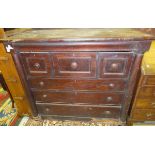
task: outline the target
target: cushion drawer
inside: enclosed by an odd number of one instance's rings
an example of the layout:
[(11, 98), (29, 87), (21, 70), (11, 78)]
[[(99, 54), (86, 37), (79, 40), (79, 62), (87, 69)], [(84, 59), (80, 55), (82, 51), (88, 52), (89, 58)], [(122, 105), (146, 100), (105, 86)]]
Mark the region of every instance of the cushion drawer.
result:
[(136, 101), (136, 105), (135, 103), (136, 108), (145, 108), (147, 109), (152, 108), (150, 109), (154, 108), (155, 110), (155, 98), (150, 97), (147, 97), (143, 98), (138, 98)]
[(36, 102), (52, 103), (55, 104), (65, 104), (88, 105), (106, 105), (104, 104), (111, 105), (119, 105), (123, 102), (124, 96), (123, 94), (117, 93), (106, 93), (82, 92), (59, 92), (41, 91), (33, 91), (34, 98)]
[(125, 78), (129, 75), (131, 67), (133, 63), (132, 63), (134, 59), (134, 57), (133, 53), (129, 52), (117, 53), (118, 52), (112, 53), (104, 53), (104, 52), (99, 54), (99, 65), (100, 73), (99, 73), (101, 78), (112, 77), (110, 78), (114, 77), (118, 77)]
[(78, 80), (60, 79), (51, 79), (35, 78), (31, 79), (29, 79), (29, 84), (31, 88), (39, 89), (57, 90), (81, 90), (98, 91), (124, 91), (124, 90), (126, 86), (126, 82), (123, 80), (114, 79), (112, 80), (106, 79), (108, 80)]
[(120, 113), (121, 109), (120, 108), (104, 107), (99, 107), (83, 106), (76, 106), (60, 105), (41, 104), (37, 104), (38, 113), (42, 115), (52, 115), (69, 116), (86, 117), (96, 117), (113, 118), (118, 118), (120, 117)]
[(146, 120), (154, 121), (155, 119), (155, 109), (136, 109), (135, 111), (134, 109), (133, 118), (133, 119), (141, 121), (148, 121)]
[(57, 53), (53, 54), (54, 71), (54, 75), (55, 77), (64, 78), (69, 78), (67, 77), (76, 78), (80, 78), (78, 77), (85, 78), (95, 78), (96, 76), (96, 53), (92, 52), (88, 53), (88, 52), (79, 53), (81, 52), (75, 53), (77, 52), (73, 53), (68, 52), (70, 53)]

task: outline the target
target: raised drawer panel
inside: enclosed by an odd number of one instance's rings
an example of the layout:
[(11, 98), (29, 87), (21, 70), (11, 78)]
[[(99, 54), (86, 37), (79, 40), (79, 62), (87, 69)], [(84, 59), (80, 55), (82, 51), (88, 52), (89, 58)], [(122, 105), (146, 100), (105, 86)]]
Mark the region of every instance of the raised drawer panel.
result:
[(144, 109), (142, 108), (147, 109), (153, 109), (151, 108), (155, 109), (155, 98), (147, 97), (143, 98), (138, 98), (136, 101), (136, 106), (135, 104), (136, 108), (139, 108)]
[(52, 115), (69, 116), (86, 117), (95, 117), (112, 118), (119, 118), (120, 116), (120, 108), (101, 107), (82, 106), (74, 106), (58, 105), (42, 104), (37, 104), (37, 107), (39, 114), (44, 115)]
[(29, 76), (33, 76), (50, 77), (52, 74), (53, 69), (51, 61), (48, 53), (22, 53), (20, 54), (22, 62), (22, 63), (26, 72), (27, 75)]
[(124, 90), (126, 87), (126, 82), (123, 80), (119, 80), (115, 79), (111, 80), (107, 79), (108, 80), (78, 80), (60, 79), (50, 79), (36, 78), (32, 78), (34, 79), (29, 79), (29, 84), (31, 88), (37, 89), (41, 90), (39, 89), (58, 90), (81, 90), (98, 91), (124, 91)]
[(101, 78), (112, 77), (117, 77), (126, 78), (129, 74), (132, 64), (132, 63), (134, 59), (133, 53), (100, 53), (99, 56), (99, 62), (100, 76)]
[(96, 76), (96, 53), (88, 53), (84, 52), (86, 53), (57, 53), (53, 54), (54, 64), (54, 75), (55, 77), (64, 78), (95, 78)]
[(155, 121), (155, 109), (135, 109), (133, 115), (133, 119), (135, 119), (141, 121), (145, 121), (150, 120), (151, 121)]
[(72, 104), (81, 105), (106, 105), (104, 104), (111, 105), (121, 105), (122, 101), (123, 103), (124, 96), (123, 94), (115, 93), (99, 93), (81, 92), (58, 92), (40, 91), (34, 91), (33, 94), (36, 101), (37, 102), (49, 103), (56, 104)]

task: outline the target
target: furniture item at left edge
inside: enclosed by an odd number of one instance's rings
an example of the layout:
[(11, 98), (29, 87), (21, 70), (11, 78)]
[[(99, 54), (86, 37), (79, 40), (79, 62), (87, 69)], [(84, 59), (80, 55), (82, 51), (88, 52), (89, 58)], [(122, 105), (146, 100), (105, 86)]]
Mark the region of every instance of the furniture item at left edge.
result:
[(21, 81), (16, 70), (14, 62), (10, 53), (7, 53), (2, 42), (0, 42), (0, 69), (7, 84), (9, 90), (15, 103), (15, 105), (17, 109), (18, 115), (22, 115), (21, 116), (26, 114), (27, 115), (32, 115), (31, 108), (30, 108), (28, 100), (25, 94), (24, 88), (23, 87), (21, 83)]

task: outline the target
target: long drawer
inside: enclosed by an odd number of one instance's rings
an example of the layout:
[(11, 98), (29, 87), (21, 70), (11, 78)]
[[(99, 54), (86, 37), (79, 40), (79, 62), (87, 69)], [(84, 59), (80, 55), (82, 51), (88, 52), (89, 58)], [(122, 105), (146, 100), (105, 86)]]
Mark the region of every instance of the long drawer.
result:
[(33, 91), (34, 98), (36, 102), (48, 103), (59, 104), (68, 104), (85, 105), (117, 105), (121, 105), (123, 101), (124, 97), (124, 94), (120, 93), (106, 93), (88, 92), (60, 92), (42, 91)]
[(136, 106), (135, 104), (136, 108), (139, 108), (144, 109), (142, 108), (146, 109), (144, 108), (149, 109), (155, 109), (155, 98), (151, 97), (147, 97), (143, 98), (138, 98), (136, 101)]
[(118, 118), (120, 117), (120, 113), (121, 109), (120, 108), (104, 107), (100, 107), (84, 106), (75, 106), (59, 105), (42, 104), (37, 104), (38, 113), (41, 115), (52, 115), (69, 116), (86, 117), (95, 117), (112, 118)]
[(134, 109), (133, 118), (134, 119), (141, 121), (147, 121), (145, 120), (155, 121), (155, 109), (136, 109), (135, 111)]
[(53, 90), (81, 90), (98, 91), (124, 91), (124, 90), (126, 87), (126, 82), (123, 80), (115, 79), (111, 80), (107, 79), (101, 80), (78, 80), (60, 79), (50, 79), (36, 78), (32, 78), (30, 79), (29, 80), (29, 84), (30, 88), (38, 89)]
[(155, 99), (155, 87), (153, 86), (144, 86), (146, 87), (141, 87), (139, 92), (138, 96), (142, 98), (145, 97), (154, 97)]

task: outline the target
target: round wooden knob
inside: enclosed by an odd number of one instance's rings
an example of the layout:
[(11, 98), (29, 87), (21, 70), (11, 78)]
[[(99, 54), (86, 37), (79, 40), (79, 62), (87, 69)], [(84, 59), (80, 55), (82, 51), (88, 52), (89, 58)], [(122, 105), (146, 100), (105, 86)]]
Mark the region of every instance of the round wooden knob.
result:
[(40, 86), (44, 86), (44, 82), (42, 81), (38, 84), (40, 84)]
[(112, 113), (110, 111), (106, 111), (105, 110), (104, 114), (108, 115)]
[(45, 94), (44, 93), (43, 98), (46, 98), (48, 96)]
[(113, 100), (112, 97), (107, 97), (107, 101), (110, 102)]
[(110, 82), (109, 87), (114, 88), (115, 84), (111, 83)]
[(77, 69), (78, 65), (76, 62), (72, 62), (71, 65), (72, 70), (73, 69)]
[(114, 69), (117, 69), (119, 66), (119, 64), (115, 63), (114, 63), (110, 66)]
[(37, 70), (38, 69), (40, 68), (40, 64), (39, 63), (35, 63), (34, 66)]
[(47, 108), (45, 110), (46, 112), (50, 112), (48, 111), (51, 109)]

